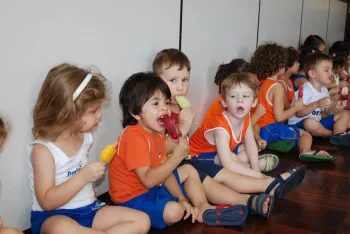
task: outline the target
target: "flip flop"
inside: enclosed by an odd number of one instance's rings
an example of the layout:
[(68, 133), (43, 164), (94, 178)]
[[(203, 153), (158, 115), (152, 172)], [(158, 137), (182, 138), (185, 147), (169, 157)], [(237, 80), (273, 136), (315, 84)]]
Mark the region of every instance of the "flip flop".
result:
[(279, 141), (272, 141), (267, 144), (267, 148), (270, 150), (274, 150), (274, 151), (286, 153), (290, 151), (294, 146), (295, 144), (293, 140), (283, 140)]
[(279, 163), (279, 157), (273, 154), (264, 154), (257, 157), (260, 159), (265, 159), (265, 167), (260, 171), (265, 172), (269, 172), (273, 170), (277, 167)]
[(270, 194), (271, 190), (279, 183), (279, 184), (274, 193), (275, 197), (278, 199), (284, 198), (287, 194), (288, 193), (302, 182), (306, 173), (306, 169), (305, 165), (300, 167), (295, 167), (296, 171), (290, 170), (288, 171), (291, 175), (285, 180), (279, 175), (275, 177), (275, 179), (267, 188), (265, 192), (265, 194)]
[(300, 158), (300, 161), (305, 161), (320, 162), (324, 162), (335, 161), (336, 159), (335, 157), (331, 157), (316, 155), (322, 150), (316, 150), (318, 151), (314, 151), (316, 152), (312, 154), (301, 154), (299, 158)]
[(234, 206), (228, 205), (220, 205), (222, 206), (217, 206), (216, 209), (210, 209), (206, 210), (203, 214), (203, 223), (209, 226), (238, 226), (242, 225), (245, 221), (248, 215), (248, 210), (247, 206), (239, 205)]
[[(269, 218), (271, 215), (274, 205), (275, 197), (271, 195), (267, 194), (260, 194), (258, 195), (251, 195), (248, 200), (248, 204), (247, 205), (249, 210), (251, 214), (258, 214), (264, 217)], [(265, 202), (267, 198), (270, 198), (270, 203), (268, 211), (265, 215), (263, 211), (264, 204), (264, 200)], [(257, 196), (254, 209), (253, 207), (253, 199)]]
[(337, 134), (330, 137), (330, 143), (333, 145), (343, 146), (350, 147), (350, 135), (348, 134), (340, 133), (342, 134)]

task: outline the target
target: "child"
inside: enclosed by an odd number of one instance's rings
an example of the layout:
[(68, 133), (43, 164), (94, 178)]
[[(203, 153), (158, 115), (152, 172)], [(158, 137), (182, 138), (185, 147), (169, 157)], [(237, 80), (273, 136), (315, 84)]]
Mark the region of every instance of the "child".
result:
[[(214, 164), (213, 161), (185, 160), (185, 163), (190, 163), (198, 172), (206, 194), (210, 202), (214, 204), (248, 204), (248, 208), (252, 210), (250, 201), (254, 201), (254, 196), (244, 195), (251, 193), (259, 193), (264, 191), (267, 194), (275, 195), (277, 198), (281, 198), (281, 194), (265, 191), (267, 187), (272, 187), (276, 185), (273, 181), (278, 181), (275, 179), (264, 175), (254, 170), (255, 177), (244, 176), (233, 172), (219, 165)], [(183, 82), (190, 79), (190, 63), (186, 55), (177, 49), (164, 49), (157, 54), (153, 62), (153, 70), (167, 83), (172, 95), (171, 100), (175, 100), (175, 95), (186, 95), (188, 88), (188, 82)], [(166, 149), (168, 153), (173, 151), (174, 147), (177, 143), (172, 140), (171, 137), (165, 137), (169, 142)], [(271, 200), (268, 212), (268, 204), (265, 204), (264, 212), (259, 214), (266, 216), (271, 212), (272, 201)], [(169, 105), (172, 112), (181, 109), (175, 101)], [(291, 169), (289, 172), (281, 174), (281, 178), (289, 180), (292, 171)], [(177, 118), (174, 122), (188, 121), (192, 121), (191, 118), (183, 120)], [(220, 103), (216, 106), (221, 114), (221, 101), (219, 98)], [(214, 107), (212, 113), (217, 112)], [(179, 113), (186, 110), (191, 111), (186, 108)], [(262, 201), (268, 198), (258, 199)], [(182, 123), (184, 127), (187, 123)], [(271, 161), (269, 165), (273, 165)], [(303, 168), (298, 169), (303, 171)], [(178, 115), (172, 114), (176, 117)], [(290, 191), (290, 189), (285, 192)]]
[(109, 169), (110, 196), (117, 205), (133, 208), (144, 211), (150, 216), (152, 227), (160, 229), (178, 222), (182, 219), (185, 213), (185, 219), (192, 215), (192, 222), (196, 221), (210, 225), (240, 225), (247, 218), (247, 206), (228, 206), (216, 208), (208, 203), (197, 171), (190, 165), (178, 166), (188, 153), (188, 144), (185, 138), (180, 138), (178, 144), (174, 149), (171, 156), (167, 161), (163, 134), (165, 128), (162, 117), (170, 114), (169, 104), (170, 92), (165, 82), (155, 75), (150, 73), (136, 73), (126, 80), (120, 92), (119, 101), (123, 114), (123, 125), (124, 129), (118, 141), (117, 155), (113, 157)]
[(316, 48), (317, 48), (317, 50), (323, 53), (325, 52), (326, 48), (326, 44), (324, 40), (319, 36), (314, 34), (311, 34), (306, 38), (304, 42), (301, 46), (301, 48), (310, 46)]
[(89, 163), (88, 152), (92, 142), (92, 131), (97, 128), (101, 115), (101, 107), (107, 96), (107, 90), (102, 76), (69, 64), (61, 64), (50, 70), (42, 85), (33, 113), (34, 124), (32, 133), (36, 140), (27, 148), (30, 155), (30, 185), (33, 195), (33, 203), (31, 215), (32, 234), (48, 233), (147, 233), (150, 227), (149, 217), (143, 212), (121, 207), (108, 206), (97, 200), (92, 184), (103, 176), (105, 169), (105, 164), (101, 162), (93, 162)]
[[(22, 232), (15, 228), (11, 227), (5, 227), (4, 228), (2, 219), (0, 216), (0, 234), (22, 234)], [(4, 122), (2, 118), (0, 118), (0, 153), (4, 143), (5, 139), (7, 135), (7, 130)]]
[(284, 139), (289, 139), (294, 141), (295, 147), (297, 144), (301, 155), (314, 155), (329, 157), (328, 153), (324, 151), (311, 151), (312, 139), (310, 134), (294, 125), (286, 125), (281, 122), (293, 116), (296, 112), (303, 109), (303, 104), (302, 99), (296, 100), (289, 110), (284, 110), (284, 91), (282, 85), (277, 82), (277, 78), (279, 74), (283, 74), (286, 66), (286, 53), (282, 46), (275, 44), (266, 44), (258, 47), (252, 58), (252, 64), (256, 67), (258, 79), (260, 80), (260, 91), (258, 97), (258, 103), (265, 105), (266, 113), (258, 122), (260, 129), (260, 136), (268, 142), (273, 141), (278, 141)]
[(304, 95), (302, 99), (305, 107), (295, 113), (297, 114), (289, 119), (289, 124), (296, 124), (297, 127), (307, 131), (314, 136), (322, 137), (331, 136), (331, 144), (350, 146), (350, 136), (343, 133), (350, 127), (348, 114), (344, 111), (334, 114), (338, 110), (342, 110), (346, 105), (347, 100), (342, 102), (340, 101), (336, 102), (336, 105), (332, 105), (330, 99), (328, 91), (324, 86), (330, 84), (333, 78), (332, 65), (332, 60), (328, 55), (318, 52), (308, 55), (305, 59), (305, 63), (304, 68), (309, 81), (303, 85), (304, 89)]
[(289, 109), (291, 104), (294, 97), (295, 92), (293, 88), (293, 83), (290, 78), (293, 75), (297, 74), (299, 70), (298, 53), (293, 47), (288, 47), (287, 49), (286, 47), (287, 55), (287, 64), (285, 72), (282, 76), (279, 76), (277, 81), (281, 84), (284, 89), (284, 94), (285, 92), (284, 99), (284, 109)]

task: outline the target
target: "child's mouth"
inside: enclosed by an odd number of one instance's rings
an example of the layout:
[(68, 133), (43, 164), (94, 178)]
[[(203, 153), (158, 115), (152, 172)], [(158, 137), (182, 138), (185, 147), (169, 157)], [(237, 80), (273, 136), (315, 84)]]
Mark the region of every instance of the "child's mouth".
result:
[(164, 119), (164, 115), (160, 116), (157, 120), (158, 124), (162, 126), (166, 125), (165, 124), (164, 121), (163, 117)]
[(242, 107), (238, 107), (237, 109), (237, 113), (240, 114), (242, 114), (244, 112), (244, 108)]

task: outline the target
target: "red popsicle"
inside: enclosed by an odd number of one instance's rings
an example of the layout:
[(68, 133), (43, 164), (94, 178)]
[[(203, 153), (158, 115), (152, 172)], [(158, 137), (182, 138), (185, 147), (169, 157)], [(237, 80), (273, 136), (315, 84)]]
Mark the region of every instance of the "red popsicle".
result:
[(180, 130), (172, 118), (168, 115), (162, 115), (158, 120), (161, 125), (165, 125), (166, 128), (168, 132), (173, 139), (178, 139), (182, 137), (182, 134)]
[(300, 98), (298, 99), (303, 98), (303, 87), (302, 85), (299, 89), (298, 94), (298, 98)]
[(342, 101), (347, 100), (348, 100), (348, 87), (343, 87), (341, 93), (341, 99)]

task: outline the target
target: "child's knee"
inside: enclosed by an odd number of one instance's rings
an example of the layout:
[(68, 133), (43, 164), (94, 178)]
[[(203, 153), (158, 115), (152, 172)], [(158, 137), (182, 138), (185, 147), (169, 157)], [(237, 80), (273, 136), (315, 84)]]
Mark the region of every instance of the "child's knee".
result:
[(304, 121), (304, 127), (306, 130), (307, 131), (314, 131), (318, 129), (319, 129), (320, 125), (320, 123), (316, 120), (312, 118), (306, 118)]
[(22, 232), (15, 228), (9, 227), (3, 227), (5, 228), (0, 228), (0, 234), (23, 234)]
[(149, 217), (146, 213), (140, 212), (140, 213), (137, 218), (136, 222), (137, 224), (136, 226), (139, 231), (139, 233), (148, 233), (149, 230), (151, 226), (151, 222)]
[(184, 210), (179, 203), (171, 201), (166, 204), (163, 215), (165, 223), (168, 225), (170, 225), (174, 224), (178, 222), (183, 218), (184, 214)]
[(187, 175), (189, 177), (197, 176), (199, 177), (197, 170), (191, 165), (190, 164), (187, 164), (183, 165), (178, 168), (178, 171), (180, 178), (184, 175), (180, 175), (182, 174)]

